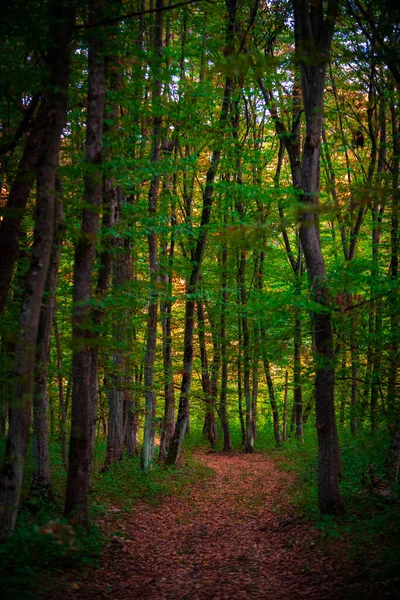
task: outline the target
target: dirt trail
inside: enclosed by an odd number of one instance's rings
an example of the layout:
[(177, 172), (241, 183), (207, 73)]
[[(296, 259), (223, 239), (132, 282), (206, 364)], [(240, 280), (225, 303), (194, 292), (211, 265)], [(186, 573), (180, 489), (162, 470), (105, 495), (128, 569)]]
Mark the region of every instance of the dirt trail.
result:
[(157, 507), (142, 505), (136, 507), (124, 524), (125, 540), (113, 539), (105, 551), (101, 567), (92, 574), (88, 581), (81, 582), (79, 589), (73, 591), (71, 583), (63, 598), (125, 600), (189, 600), (296, 599), (321, 600), (342, 598), (343, 582), (337, 572), (333, 558), (325, 556), (318, 542), (318, 535), (307, 522), (297, 519), (290, 507), (289, 489), (292, 482), (292, 475), (280, 471), (272, 458), (261, 454), (246, 455), (242, 454), (224, 455), (201, 453), (201, 460), (215, 470), (215, 476), (200, 486), (194, 486), (185, 497), (168, 498)]

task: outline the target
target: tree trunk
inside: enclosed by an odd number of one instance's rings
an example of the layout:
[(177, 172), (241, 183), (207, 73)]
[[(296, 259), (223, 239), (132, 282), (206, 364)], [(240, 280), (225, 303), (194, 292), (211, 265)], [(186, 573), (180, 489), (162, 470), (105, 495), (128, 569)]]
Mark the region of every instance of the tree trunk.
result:
[(168, 262), (168, 269), (164, 276), (165, 291), (166, 297), (160, 307), (162, 318), (163, 348), (164, 384), (164, 396), (165, 398), (163, 422), (160, 443), (160, 449), (159, 460), (164, 461), (174, 432), (175, 412), (175, 395), (173, 369), (172, 336), (171, 326), (172, 312), (172, 271), (175, 245), (174, 228), (176, 224), (176, 219), (174, 207), (172, 208), (171, 227), (172, 228), (169, 252), (167, 255), (167, 248), (164, 249), (164, 255)]
[(62, 370), (63, 364), (62, 355), (61, 342), (56, 315), (54, 314), (53, 320), (54, 336), (56, 345), (57, 365), (57, 375), (59, 395), (60, 419), (61, 456), (62, 458), (62, 463), (65, 469), (67, 468), (66, 436), (67, 408), (68, 395), (70, 388), (70, 379), (69, 379), (67, 391), (67, 396), (64, 395), (63, 376)]
[[(221, 269), (221, 303), (220, 326), (221, 360), (221, 385), (218, 409), (223, 435), (223, 452), (230, 452), (232, 448), (231, 438), (227, 407), (228, 369), (227, 343), (226, 324), (226, 320), (228, 293), (227, 287), (228, 261), (227, 245), (225, 243), (222, 250)], [(243, 416), (240, 405), (239, 406), (241, 421), (243, 425)]]
[(400, 135), (398, 127), (398, 109), (394, 102), (391, 102), (390, 106), (392, 129), (393, 150), (392, 185), (391, 240), (391, 249), (390, 276), (392, 281), (392, 285), (389, 298), (390, 302), (390, 320), (391, 324), (390, 343), (390, 354), (387, 397), (387, 404), (389, 416), (395, 415), (398, 410), (397, 387), (397, 383), (398, 379), (397, 375), (399, 360), (399, 336), (398, 287), (399, 221), (399, 188), (400, 152)]
[[(156, 220), (160, 178), (156, 173), (152, 179), (148, 199), (148, 213), (151, 226), (148, 235), (148, 248), (150, 272), (150, 296), (148, 312), (146, 353), (144, 367), (145, 405), (145, 419), (143, 445), (141, 457), (141, 463), (142, 469), (147, 470), (151, 467), (154, 456), (154, 445), (156, 406), (156, 396), (154, 384), (154, 376), (157, 336), (158, 302), (159, 293), (157, 280), (159, 276), (158, 249)], [(155, 112), (160, 112), (160, 103), (162, 84), (160, 77), (161, 60), (163, 49), (163, 12), (164, 0), (156, 0), (156, 6), (159, 11), (155, 16), (154, 39), (154, 48), (157, 62), (152, 93), (152, 102)], [(156, 113), (153, 122), (151, 162), (154, 166), (160, 161), (161, 153), (161, 130), (162, 118)]]
[(238, 396), (238, 406), (239, 418), (241, 430), (241, 443), (244, 448), (246, 437), (246, 430), (243, 413), (243, 404), (242, 365), (242, 348), (243, 344), (242, 329), (241, 317), (239, 315), (238, 320), (238, 344), (237, 367), (237, 374)]
[(250, 338), (247, 314), (247, 296), (245, 286), (245, 276), (246, 256), (244, 252), (240, 252), (238, 260), (238, 272), (237, 276), (238, 280), (241, 316), (242, 335), (243, 343), (243, 387), (245, 403), (245, 411), (246, 433), (244, 449), (245, 453), (250, 453), (254, 452), (254, 420), (250, 382)]
[(15, 380), (12, 406), (5, 455), (0, 478), (0, 504), (5, 508), (0, 514), (0, 540), (5, 540), (14, 528), (18, 511), (30, 423), (34, 372), (35, 352), (41, 304), (50, 258), (53, 232), (55, 176), (59, 152), (61, 135), (66, 116), (71, 53), (71, 39), (72, 29), (75, 19), (75, 3), (63, 1), (55, 3), (52, 7), (52, 21), (50, 29), (53, 35), (47, 59), (49, 71), (49, 88), (45, 99), (47, 111), (44, 137), (37, 168), (37, 197), (34, 239), (30, 269), (27, 278), (20, 320), (20, 329), (16, 345), (14, 375)]
[(42, 146), (47, 114), (48, 114), (47, 97), (41, 104), (26, 141), (24, 151), (19, 164), (17, 172), (10, 191), (5, 211), (0, 224), (0, 316), (3, 311), (6, 303), (19, 250), (19, 238), (21, 221), (24, 215), (26, 206), (34, 181)]
[[(275, 441), (277, 446), (281, 443), (279, 416), (278, 407), (276, 402), (275, 393), (273, 382), (271, 375), (270, 366), (267, 351), (267, 344), (265, 328), (261, 327), (260, 331), (261, 337), (262, 355), (270, 402), (273, 418), (273, 425)], [(286, 438), (286, 416), (287, 392), (285, 395), (286, 402), (284, 416), (284, 438)]]
[[(41, 311), (37, 341), (36, 370), (33, 398), (33, 452), (34, 464), (32, 478), (32, 485), (30, 493), (33, 496), (38, 496), (46, 500), (53, 500), (51, 489), (51, 478), (48, 445), (48, 405), (47, 372), (50, 349), (51, 330), (54, 313), (59, 264), (61, 255), (61, 247), (64, 230), (64, 224), (62, 220), (63, 207), (59, 198), (55, 197), (54, 224), (54, 239), (45, 288), (44, 303)], [(56, 179), (56, 191), (59, 196), (61, 191), (59, 179)]]
[[(189, 407), (189, 397), (192, 378), (193, 356), (194, 312), (195, 300), (206, 243), (208, 226), (210, 219), (213, 200), (214, 184), (221, 156), (220, 139), (212, 155), (211, 163), (206, 176), (206, 183), (203, 195), (203, 203), (199, 235), (193, 255), (192, 268), (187, 288), (187, 298), (185, 312), (185, 323), (183, 373), (177, 420), (173, 437), (166, 461), (167, 465), (175, 465), (179, 458), (188, 421)], [(226, 76), (223, 101), (219, 122), (220, 138), (222, 138), (228, 118), (230, 102), (233, 89), (233, 78)], [(227, 53), (232, 54), (234, 50), (234, 33), (236, 17), (237, 0), (226, 0), (229, 13), (227, 29)]]
[[(91, 329), (92, 311), (90, 306), (93, 270), (96, 242), (99, 226), (99, 215), (102, 198), (102, 161), (105, 79), (102, 36), (94, 29), (89, 45), (88, 86), (88, 106), (86, 132), (86, 170), (84, 178), (84, 206), (80, 237), (75, 252), (73, 303), (73, 342), (72, 375), (73, 380), (71, 426), (68, 475), (65, 508), (65, 514), (84, 527), (88, 526), (88, 498), (94, 431), (94, 397), (93, 382), (97, 383), (97, 373), (93, 372), (93, 349), (91, 345)], [(103, 0), (89, 0), (89, 18), (92, 23), (100, 19), (104, 8)]]
[(295, 322), (294, 345), (294, 362), (293, 366), (294, 376), (294, 400), (295, 410), (296, 432), (296, 437), (302, 440), (304, 439), (303, 432), (303, 411), (302, 398), (301, 375), (301, 318), (299, 309), (295, 308)]
[(287, 411), (288, 389), (288, 372), (286, 369), (285, 376), (284, 396), (283, 415), (282, 436), (283, 443), (284, 442), (286, 442), (287, 436)]
[[(127, 347), (130, 342), (129, 336), (131, 315), (131, 311), (126, 307), (121, 315), (118, 326), (114, 328), (114, 338), (117, 344), (113, 356), (113, 369), (108, 380), (108, 386), (109, 414), (107, 432), (107, 447), (105, 465), (105, 471), (112, 463), (122, 460), (127, 422), (127, 417), (132, 420), (132, 415), (128, 415), (127, 409), (132, 407), (132, 377), (128, 375), (129, 369)], [(118, 253), (113, 261), (113, 289), (116, 294), (122, 294), (125, 287), (133, 279), (132, 251), (130, 239), (118, 238), (114, 240), (114, 251)], [(119, 186), (116, 190), (117, 206), (114, 224), (119, 224), (123, 208), (127, 200), (122, 190)], [(130, 446), (128, 454), (133, 452)], [(131, 436), (130, 441), (134, 441)]]
[(199, 344), (202, 372), (202, 386), (206, 409), (204, 429), (211, 446), (211, 448), (214, 448), (216, 441), (216, 433), (215, 412), (214, 399), (212, 391), (211, 379), (209, 370), (205, 334), (205, 320), (203, 304), (201, 300), (197, 300), (198, 331)]
[(300, 233), (302, 246), (312, 286), (313, 298), (320, 306), (318, 311), (313, 312), (312, 319), (315, 341), (316, 385), (316, 411), (318, 439), (318, 486), (319, 506), (322, 513), (344, 514), (344, 506), (340, 496), (339, 481), (341, 468), (340, 453), (335, 419), (334, 396), (334, 354), (333, 337), (330, 311), (326, 307), (329, 296), (326, 280), (326, 271), (321, 249), (317, 211), (319, 187), (320, 140), (321, 136), (326, 69), (329, 58), (332, 37), (338, 9), (337, 1), (333, 0), (328, 1), (326, 18), (322, 0), (312, 3), (305, 0), (294, 0), (296, 53), (300, 63), (303, 98), (306, 121), (306, 133), (301, 166), (301, 190), (300, 201), (305, 208), (300, 215)]

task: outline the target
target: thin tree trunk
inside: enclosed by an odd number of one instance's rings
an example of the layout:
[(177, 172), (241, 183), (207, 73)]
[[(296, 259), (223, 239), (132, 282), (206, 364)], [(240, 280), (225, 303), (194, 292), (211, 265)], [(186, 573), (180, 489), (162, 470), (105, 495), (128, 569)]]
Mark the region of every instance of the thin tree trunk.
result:
[(214, 448), (216, 441), (216, 433), (215, 412), (214, 399), (212, 389), (210, 373), (208, 365), (208, 361), (205, 337), (205, 320), (203, 304), (201, 300), (197, 300), (198, 331), (199, 344), (202, 372), (202, 386), (206, 408), (205, 422), (204, 426), (205, 432), (212, 448)]
[[(127, 309), (121, 317), (114, 331), (114, 337), (117, 346), (113, 354), (113, 369), (108, 380), (108, 391), (109, 413), (107, 431), (107, 447), (104, 471), (113, 463), (122, 460), (123, 454), (125, 435), (126, 419), (124, 419), (124, 409), (125, 401), (130, 395), (129, 385), (131, 379), (126, 375), (127, 361), (126, 351), (124, 345), (127, 341), (126, 337), (129, 330), (129, 320), (130, 314)], [(131, 250), (129, 241), (119, 239), (115, 244), (115, 250), (120, 250), (117, 260), (113, 260), (113, 288), (116, 294), (120, 293), (123, 289), (132, 279), (132, 271)], [(114, 224), (119, 223), (121, 211), (125, 202), (125, 196), (119, 187), (116, 191), (117, 199), (117, 212)]]
[(392, 282), (392, 286), (389, 299), (390, 301), (390, 321), (391, 325), (390, 342), (390, 355), (388, 380), (387, 403), (389, 417), (396, 414), (398, 409), (397, 394), (398, 379), (397, 375), (399, 362), (399, 336), (398, 287), (399, 221), (399, 188), (400, 152), (400, 135), (398, 127), (398, 109), (393, 101), (390, 106), (391, 115), (393, 148), (392, 187), (391, 238), (391, 250), (390, 275)]
[[(228, 293), (227, 287), (228, 265), (228, 257), (227, 246), (225, 242), (222, 249), (221, 266), (221, 303), (220, 326), (221, 360), (221, 384), (218, 411), (221, 423), (223, 434), (223, 452), (230, 452), (232, 448), (231, 438), (227, 407), (228, 369), (227, 343), (226, 320)], [(239, 406), (241, 417), (241, 423), (243, 420), (243, 416), (240, 405)]]
[(256, 440), (257, 432), (257, 406), (259, 386), (259, 367), (260, 345), (260, 336), (259, 325), (256, 323), (254, 323), (253, 332), (253, 346), (252, 369), (252, 403), (253, 425), (253, 436)]
[[(260, 333), (261, 337), (262, 355), (269, 396), (271, 409), (273, 416), (273, 424), (275, 441), (278, 447), (281, 442), (279, 418), (278, 406), (277, 405), (274, 388), (267, 351), (267, 342), (265, 328), (261, 327)], [(284, 406), (284, 435), (286, 439), (286, 403)], [(285, 398), (287, 404), (287, 392), (285, 386)]]
[[(150, 296), (148, 312), (146, 353), (144, 367), (145, 405), (145, 419), (143, 445), (141, 457), (141, 463), (142, 469), (146, 470), (150, 468), (154, 457), (154, 445), (156, 406), (156, 396), (154, 384), (154, 375), (157, 337), (158, 301), (159, 296), (157, 282), (159, 275), (157, 231), (156, 224), (157, 207), (160, 179), (159, 175), (155, 174), (152, 179), (148, 199), (148, 213), (151, 224), (151, 228), (148, 234), (148, 249), (150, 272)], [(160, 76), (161, 60), (163, 49), (163, 12), (164, 0), (156, 0), (156, 6), (159, 11), (155, 16), (154, 39), (154, 47), (157, 63), (155, 70), (152, 94), (152, 103), (156, 111), (160, 109), (160, 102), (162, 86)], [(151, 162), (154, 166), (160, 161), (161, 153), (161, 130), (162, 118), (157, 113), (153, 118)]]
[[(61, 342), (56, 315), (54, 313), (53, 320), (54, 336), (56, 345), (57, 367), (57, 376), (59, 396), (60, 416), (60, 430), (62, 463), (65, 469), (67, 468), (66, 436), (67, 406), (67, 399), (64, 395), (63, 376), (62, 370), (63, 366)], [(70, 389), (70, 379), (68, 383), (67, 396)]]
[(163, 420), (160, 443), (160, 449), (159, 460), (164, 461), (174, 432), (175, 412), (175, 395), (173, 369), (172, 336), (171, 326), (172, 314), (172, 271), (175, 247), (174, 228), (176, 224), (176, 217), (174, 207), (172, 207), (171, 228), (172, 228), (170, 246), (168, 254), (165, 246), (163, 254), (168, 262), (168, 268), (164, 275), (165, 292), (166, 297), (160, 307), (162, 318), (163, 348), (164, 384), (164, 395), (165, 399)]
[[(51, 477), (48, 444), (48, 405), (47, 372), (50, 349), (51, 330), (55, 306), (55, 296), (56, 292), (63, 234), (65, 229), (62, 220), (63, 207), (60, 199), (56, 197), (54, 215), (54, 239), (45, 288), (44, 301), (41, 312), (37, 342), (36, 367), (36, 372), (33, 397), (33, 453), (34, 463), (30, 495), (53, 501), (53, 495), (51, 489)], [(60, 182), (56, 178), (56, 191), (59, 196), (61, 191)]]
[(243, 413), (243, 402), (242, 369), (242, 327), (241, 318), (239, 315), (238, 320), (238, 345), (237, 368), (238, 396), (238, 405), (239, 417), (241, 429), (241, 438), (242, 446), (244, 446), (246, 438), (246, 431)]
[(295, 411), (296, 433), (296, 437), (303, 440), (303, 413), (302, 398), (301, 375), (301, 342), (302, 338), (301, 333), (301, 318), (299, 309), (295, 308), (295, 322), (294, 345), (294, 362), (293, 366), (294, 376), (294, 401)]
[[(168, 454), (166, 464), (175, 465), (179, 458), (188, 421), (189, 407), (189, 397), (192, 378), (193, 356), (194, 316), (195, 303), (194, 298), (197, 290), (207, 237), (207, 228), (210, 220), (214, 191), (214, 184), (221, 156), (221, 150), (220, 139), (218, 145), (213, 152), (210, 166), (206, 176), (206, 184), (203, 195), (203, 203), (199, 235), (193, 255), (192, 269), (187, 288), (187, 295), (189, 299), (186, 301), (185, 316), (183, 374), (177, 420), (174, 434)], [(223, 101), (219, 122), (220, 138), (222, 138), (228, 118), (230, 101), (233, 89), (233, 78), (226, 76)], [(227, 30), (227, 53), (232, 54), (234, 50), (234, 33), (236, 17), (237, 0), (227, 0), (227, 7), (229, 12)]]
[(284, 396), (283, 415), (283, 427), (282, 438), (283, 442), (286, 442), (287, 436), (287, 410), (288, 390), (289, 386), (288, 381), (288, 372), (286, 369), (285, 376)]

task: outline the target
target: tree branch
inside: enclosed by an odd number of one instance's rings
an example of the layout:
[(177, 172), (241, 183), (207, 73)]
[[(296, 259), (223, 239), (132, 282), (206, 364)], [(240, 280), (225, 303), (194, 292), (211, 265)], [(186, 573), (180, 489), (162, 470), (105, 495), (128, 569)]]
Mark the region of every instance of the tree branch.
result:
[(123, 20), (163, 11), (167, 11), (176, 8), (193, 4), (199, 2), (205, 2), (213, 4), (213, 0), (184, 0), (186, 1), (179, 2), (166, 6), (153, 8), (140, 11), (137, 11), (102, 20), (94, 23), (85, 23), (81, 25), (75, 25), (75, 29), (87, 29), (103, 25), (113, 24)]

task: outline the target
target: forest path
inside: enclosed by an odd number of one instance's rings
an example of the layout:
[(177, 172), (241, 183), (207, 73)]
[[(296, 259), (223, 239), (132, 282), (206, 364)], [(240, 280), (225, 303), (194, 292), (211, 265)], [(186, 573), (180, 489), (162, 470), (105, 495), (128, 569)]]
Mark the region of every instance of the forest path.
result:
[(80, 581), (79, 589), (73, 590), (74, 583), (62, 598), (125, 600), (189, 600), (296, 599), (321, 600), (342, 598), (340, 587), (342, 576), (336, 572), (334, 558), (325, 556), (317, 541), (318, 535), (307, 522), (296, 517), (290, 507), (289, 492), (294, 476), (278, 469), (275, 458), (264, 454), (216, 454), (201, 452), (196, 456), (215, 471), (215, 476), (198, 485), (194, 485), (185, 495), (167, 498), (157, 507), (142, 504), (136, 506), (121, 527), (127, 539), (114, 538), (105, 550), (100, 568), (95, 570), (86, 581)]

